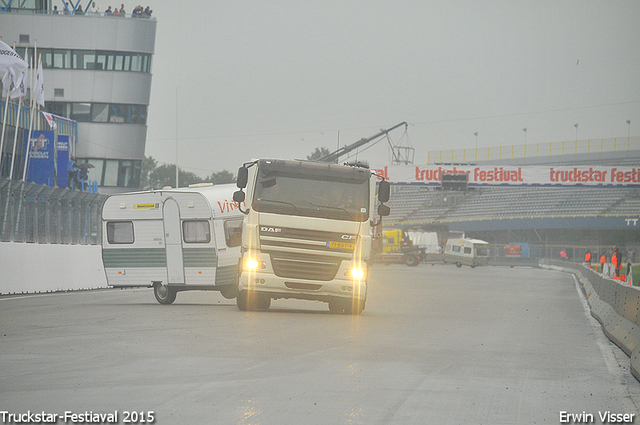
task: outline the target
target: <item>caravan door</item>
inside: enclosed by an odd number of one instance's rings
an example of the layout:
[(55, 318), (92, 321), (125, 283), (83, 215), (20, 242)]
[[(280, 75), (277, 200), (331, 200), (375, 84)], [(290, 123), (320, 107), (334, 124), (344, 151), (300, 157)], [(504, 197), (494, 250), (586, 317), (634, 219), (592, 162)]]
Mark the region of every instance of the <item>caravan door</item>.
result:
[(182, 247), (182, 241), (179, 205), (174, 199), (169, 198), (164, 202), (163, 209), (163, 219), (165, 238), (167, 272), (168, 284), (185, 284), (184, 269)]

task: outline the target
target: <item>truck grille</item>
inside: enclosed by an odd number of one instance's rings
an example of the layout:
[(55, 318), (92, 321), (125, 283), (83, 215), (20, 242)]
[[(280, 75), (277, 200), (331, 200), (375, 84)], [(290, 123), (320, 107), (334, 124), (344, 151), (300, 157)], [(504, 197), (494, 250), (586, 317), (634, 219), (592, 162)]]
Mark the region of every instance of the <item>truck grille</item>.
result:
[[(356, 240), (356, 235), (343, 233), (316, 231), (301, 229), (277, 228), (262, 226), (260, 230), (260, 242), (262, 251), (269, 253), (274, 272), (278, 277), (329, 281), (334, 279), (343, 259), (352, 259), (353, 249), (349, 245), (355, 246)], [(343, 242), (340, 244), (330, 246), (330, 242)]]
[(290, 253), (277, 253), (271, 252), (270, 256), (275, 275), (284, 278), (291, 278), (327, 281), (334, 279), (342, 260), (338, 258), (302, 255)]

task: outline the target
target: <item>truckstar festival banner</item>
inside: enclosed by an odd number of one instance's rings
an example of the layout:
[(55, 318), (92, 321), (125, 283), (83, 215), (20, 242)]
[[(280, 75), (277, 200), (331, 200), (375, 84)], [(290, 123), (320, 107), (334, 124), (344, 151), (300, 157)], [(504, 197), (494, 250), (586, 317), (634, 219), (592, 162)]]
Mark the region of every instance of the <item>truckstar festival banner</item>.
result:
[(373, 167), (378, 174), (383, 176), (392, 183), (407, 184), (420, 184), (437, 186), (441, 184), (443, 173), (467, 173), (469, 186), (516, 186), (521, 185), (544, 186), (604, 186), (627, 187), (640, 187), (640, 167), (596, 166), (480, 166), (457, 166), (435, 165), (416, 166), (406, 165), (389, 165), (391, 166)]
[[(29, 157), (28, 164), (27, 176), (26, 180), (38, 184), (44, 184), (49, 186), (53, 186), (54, 172), (54, 131), (32, 131), (28, 152)], [(28, 139), (28, 132), (25, 132), (25, 139)]]

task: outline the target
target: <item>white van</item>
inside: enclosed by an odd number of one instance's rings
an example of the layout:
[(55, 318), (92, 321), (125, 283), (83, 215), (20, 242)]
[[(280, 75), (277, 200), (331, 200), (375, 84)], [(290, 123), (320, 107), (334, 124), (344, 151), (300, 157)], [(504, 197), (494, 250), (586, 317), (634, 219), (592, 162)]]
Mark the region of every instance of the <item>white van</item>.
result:
[(473, 268), (474, 267), (482, 265), (487, 265), (489, 261), (489, 255), (488, 242), (476, 239), (464, 238), (456, 238), (447, 240), (444, 256), (445, 263), (455, 264), (458, 268), (463, 265), (467, 265)]
[(102, 257), (108, 284), (114, 287), (153, 287), (156, 300), (162, 304), (170, 304), (175, 300), (177, 292), (188, 290), (218, 290), (227, 298), (234, 298), (237, 293), (237, 285), (243, 215), (232, 198), (235, 184), (216, 185), (200, 184), (184, 188), (115, 194), (106, 199), (102, 212)]

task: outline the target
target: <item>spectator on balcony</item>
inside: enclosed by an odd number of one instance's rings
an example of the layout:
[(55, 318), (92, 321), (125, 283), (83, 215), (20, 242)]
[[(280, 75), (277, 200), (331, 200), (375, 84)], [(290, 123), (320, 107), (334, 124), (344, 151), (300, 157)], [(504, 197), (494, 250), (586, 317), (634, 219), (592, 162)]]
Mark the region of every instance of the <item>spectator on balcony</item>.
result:
[(108, 6), (107, 10), (105, 12), (105, 16), (112, 16), (113, 14), (113, 12), (111, 6)]
[(99, 13), (99, 8), (97, 7), (95, 2), (92, 2), (92, 3), (88, 10), (86, 14), (91, 15), (98, 15)]
[(121, 4), (121, 8), (120, 8), (119, 12), (122, 17), (125, 17), (126, 16), (126, 12), (124, 8), (124, 4)]

